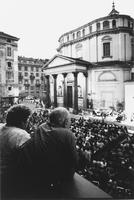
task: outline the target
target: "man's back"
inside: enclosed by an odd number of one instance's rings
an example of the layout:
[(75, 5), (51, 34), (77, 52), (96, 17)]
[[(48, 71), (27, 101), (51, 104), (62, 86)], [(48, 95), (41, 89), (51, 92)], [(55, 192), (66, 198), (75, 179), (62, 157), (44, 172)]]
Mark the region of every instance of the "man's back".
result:
[(28, 184), (28, 191), (32, 190), (36, 193), (44, 192), (44, 188), (49, 191), (49, 190), (53, 184), (56, 187), (63, 182), (72, 179), (76, 168), (77, 160), (77, 155), (76, 151), (75, 138), (73, 134), (69, 129), (70, 118), (68, 111), (64, 108), (60, 108), (58, 107), (51, 112), (49, 116), (49, 123), (40, 125), (37, 129), (37, 131), (33, 134), (31, 139), (26, 143), (25, 143), (21, 149), (20, 158), (20, 165), (22, 168), (22, 172), (24, 175), (24, 185)]
[[(0, 127), (0, 154), (1, 164), (2, 170), (4, 169), (6, 170), (15, 162), (14, 153), (18, 148), (28, 140), (30, 139), (30, 135), (24, 130), (16, 127), (9, 127), (5, 125), (4, 125)], [(1, 171), (2, 173), (4, 172), (2, 171)], [(15, 163), (14, 164), (15, 166)]]
[(59, 128), (51, 127), (46, 126), (46, 124), (42, 124), (39, 128), (37, 132), (34, 137), (35, 145), (35, 150), (37, 154), (38, 157), (41, 157), (46, 159), (44, 160), (40, 158), (41, 163), (43, 160), (45, 167), (47, 173), (48, 171), (49, 177), (47, 177), (51, 179), (54, 180), (62, 179), (61, 180), (67, 179), (65, 180), (72, 178), (73, 174), (74, 174), (77, 161), (77, 158), (75, 145), (75, 141), (74, 137), (72, 133), (69, 129), (65, 128), (57, 127)]

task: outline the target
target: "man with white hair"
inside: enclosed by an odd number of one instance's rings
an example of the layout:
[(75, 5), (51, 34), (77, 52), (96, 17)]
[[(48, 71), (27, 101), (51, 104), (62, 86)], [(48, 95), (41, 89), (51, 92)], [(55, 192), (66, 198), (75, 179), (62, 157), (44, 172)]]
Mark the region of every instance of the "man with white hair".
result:
[[(58, 185), (65, 181), (68, 181), (72, 179), (75, 172), (76, 167), (77, 163), (77, 155), (75, 142), (75, 138), (73, 134), (69, 129), (70, 123), (70, 115), (67, 109), (63, 107), (57, 107), (50, 113), (49, 118), (49, 122), (41, 124), (38, 128), (36, 132), (28, 143), (23, 146), (22, 151), (23, 153), (24, 167), (29, 174), (27, 176), (32, 184), (32, 185), (36, 184), (36, 188), (46, 187), (43, 185), (47, 185), (49, 187)], [(29, 165), (25, 166), (26, 162)], [(33, 192), (33, 186), (32, 189)]]

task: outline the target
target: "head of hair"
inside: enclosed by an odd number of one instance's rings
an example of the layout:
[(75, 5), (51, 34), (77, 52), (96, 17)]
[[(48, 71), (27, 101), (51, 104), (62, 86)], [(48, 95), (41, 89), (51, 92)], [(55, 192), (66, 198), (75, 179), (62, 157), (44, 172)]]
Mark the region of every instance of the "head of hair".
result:
[(50, 124), (55, 127), (67, 127), (69, 122), (70, 116), (69, 118), (69, 113), (67, 109), (63, 107), (58, 107), (56, 108), (51, 112), (49, 116)]
[(15, 105), (9, 108), (7, 112), (6, 118), (6, 122), (7, 126), (11, 126), (20, 127), (22, 126), (22, 123), (26, 123), (29, 116), (30, 116), (31, 112), (31, 111), (27, 106), (20, 104), (16, 105)]

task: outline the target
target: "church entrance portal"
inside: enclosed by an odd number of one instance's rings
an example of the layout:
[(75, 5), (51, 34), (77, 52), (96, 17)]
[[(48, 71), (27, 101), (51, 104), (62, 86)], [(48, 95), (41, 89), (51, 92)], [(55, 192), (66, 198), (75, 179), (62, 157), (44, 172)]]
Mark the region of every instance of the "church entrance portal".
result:
[(73, 108), (72, 107), (72, 86), (67, 86), (67, 107)]

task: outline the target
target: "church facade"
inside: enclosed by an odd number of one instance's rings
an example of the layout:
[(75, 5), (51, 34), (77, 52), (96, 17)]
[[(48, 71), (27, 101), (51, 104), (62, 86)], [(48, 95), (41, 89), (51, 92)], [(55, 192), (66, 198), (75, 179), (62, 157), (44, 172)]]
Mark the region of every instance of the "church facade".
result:
[(115, 8), (114, 2), (113, 4), (112, 11), (107, 16), (96, 19), (82, 26), (63, 34), (59, 39), (59, 47), (57, 48), (58, 54), (56, 55), (45, 64), (43, 70), (46, 77), (46, 82), (47, 86), (46, 91), (46, 97), (48, 97), (55, 106), (64, 106), (73, 109), (75, 113), (80, 109), (87, 109), (87, 105), (90, 108), (98, 108), (107, 109), (110, 107), (116, 107), (117, 104), (125, 102), (125, 85), (127, 81), (134, 79), (133, 73), (134, 71), (134, 19), (127, 15), (121, 15)]

